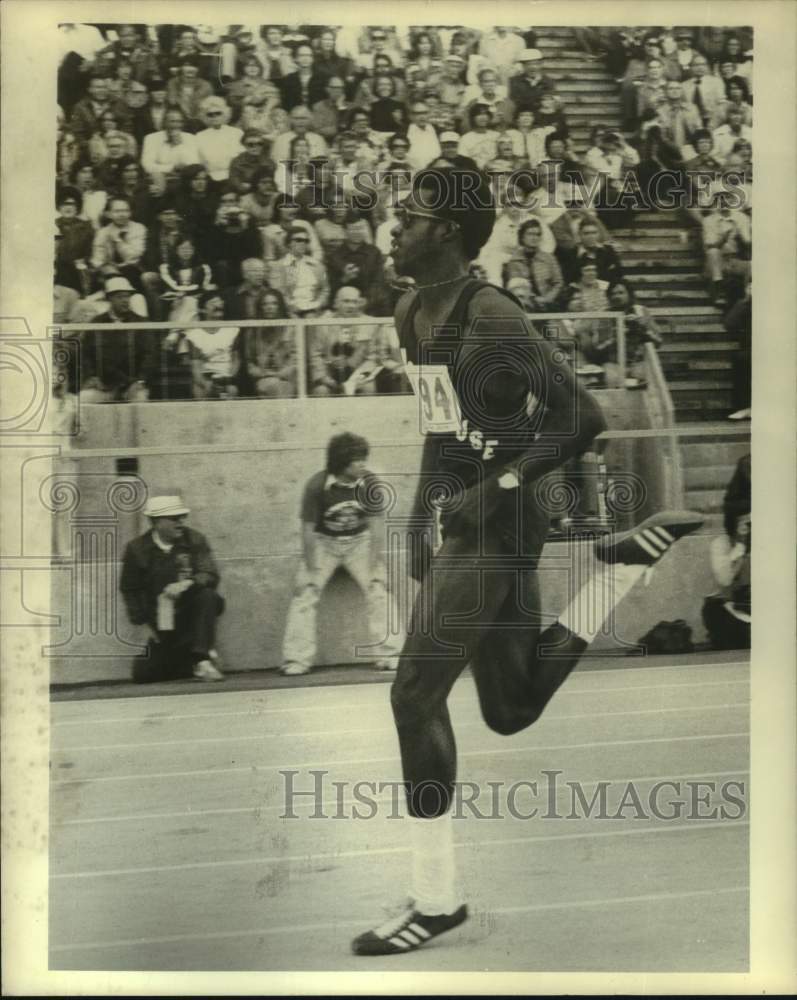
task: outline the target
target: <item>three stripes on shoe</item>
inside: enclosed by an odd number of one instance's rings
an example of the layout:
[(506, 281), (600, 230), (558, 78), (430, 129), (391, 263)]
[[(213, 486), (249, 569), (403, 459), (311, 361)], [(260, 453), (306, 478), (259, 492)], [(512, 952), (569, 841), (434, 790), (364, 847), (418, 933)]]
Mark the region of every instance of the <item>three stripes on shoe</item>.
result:
[(652, 526), (635, 533), (632, 537), (651, 558), (655, 560), (665, 553), (670, 546), (677, 540), (664, 526)]
[(419, 946), (432, 936), (430, 932), (414, 921), (407, 923), (407, 918), (403, 917), (398, 924), (395, 920), (387, 923), (376, 929), (375, 934), (379, 937), (384, 939), (397, 948), (407, 949)]

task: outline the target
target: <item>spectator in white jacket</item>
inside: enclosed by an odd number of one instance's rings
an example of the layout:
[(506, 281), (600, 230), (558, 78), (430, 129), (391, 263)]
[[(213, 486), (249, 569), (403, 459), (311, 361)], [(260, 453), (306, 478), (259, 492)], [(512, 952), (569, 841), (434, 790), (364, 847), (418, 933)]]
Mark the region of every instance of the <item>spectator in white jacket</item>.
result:
[(693, 58), (690, 68), (692, 76), (683, 83), (683, 95), (686, 102), (695, 105), (704, 127), (709, 128), (720, 122), (722, 107), (726, 99), (725, 85), (721, 79), (710, 74), (707, 58), (699, 54)]
[(183, 113), (177, 108), (166, 111), (163, 130), (151, 133), (144, 137), (141, 159), (142, 166), (147, 174), (168, 177), (175, 175), (182, 167), (201, 162), (196, 137), (189, 133), (183, 131), (185, 122)]
[(593, 130), (593, 145), (587, 152), (584, 159), (585, 164), (596, 174), (604, 177), (609, 181), (621, 181), (627, 172), (639, 164), (639, 153), (627, 143), (619, 133), (602, 130)]
[(731, 208), (726, 194), (718, 193), (714, 200), (714, 207), (703, 219), (703, 243), (705, 254), (707, 276), (710, 282), (715, 305), (725, 305), (725, 282), (730, 278), (742, 283), (749, 281), (751, 270), (750, 254), (752, 237), (750, 218), (742, 211)]
[(515, 71), (515, 66), (521, 55), (526, 49), (526, 43), (522, 37), (507, 27), (497, 26), (482, 36), (479, 42), (479, 53), (485, 64), (493, 68), (497, 73), (502, 84), (506, 84)]
[(244, 151), (242, 140), (243, 133), (241, 129), (229, 125), (230, 109), (223, 99), (215, 96), (206, 98), (201, 104), (201, 114), (208, 127), (197, 134), (196, 139), (200, 161), (206, 168), (214, 181), (224, 181), (228, 179), (230, 164), (233, 158)]
[(435, 129), (429, 122), (429, 107), (424, 101), (417, 101), (410, 108), (412, 121), (407, 130), (407, 138), (410, 144), (408, 158), (412, 166), (417, 170), (423, 169), (433, 160), (440, 156), (441, 148)]
[(457, 152), (474, 160), (478, 167), (483, 170), (486, 164), (496, 158), (499, 133), (492, 127), (493, 117), (488, 105), (477, 103), (470, 107), (468, 114), (470, 127), (460, 140)]
[(525, 222), (534, 219), (540, 223), (540, 236), (538, 248), (546, 254), (553, 254), (556, 249), (556, 242), (550, 227), (529, 209), (510, 203), (499, 213), (490, 238), (483, 248), (476, 263), (484, 268), (489, 281), (500, 286), (503, 284), (503, 268), (517, 251), (519, 243), (519, 231)]
[(271, 158), (276, 164), (289, 159), (292, 144), (296, 138), (303, 138), (307, 140), (310, 158), (316, 158), (327, 154), (327, 144), (323, 136), (312, 130), (313, 116), (309, 108), (299, 104), (290, 111), (290, 130), (281, 134), (274, 140), (271, 150)]
[(752, 142), (752, 129), (744, 121), (744, 112), (740, 107), (730, 106), (727, 111), (727, 122), (721, 125), (713, 131), (713, 151), (716, 157), (721, 163), (725, 164), (739, 138), (748, 142)]

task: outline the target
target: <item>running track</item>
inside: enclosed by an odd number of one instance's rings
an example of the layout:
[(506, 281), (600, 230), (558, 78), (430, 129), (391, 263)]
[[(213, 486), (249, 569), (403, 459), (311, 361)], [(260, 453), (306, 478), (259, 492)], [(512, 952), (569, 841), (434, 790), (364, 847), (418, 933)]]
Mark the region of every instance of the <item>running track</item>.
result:
[[(197, 693), (60, 703), (52, 705), (50, 896), (50, 968), (88, 970), (745, 971), (748, 961), (748, 818), (634, 819), (634, 807), (622, 818), (477, 819), (471, 815), (455, 821), (458, 864), (472, 917), (464, 926), (412, 955), (372, 960), (351, 956), (349, 938), (383, 917), (382, 906), (402, 896), (409, 859), (389, 800), (370, 820), (336, 819), (336, 781), (397, 781), (400, 774), (386, 684)], [(511, 738), (496, 736), (481, 723), (471, 678), (461, 678), (450, 698), (464, 782), (542, 780), (541, 769), (556, 769), (591, 797), (597, 781), (609, 781), (609, 812), (614, 812), (630, 779), (643, 800), (657, 780), (743, 782), (749, 797), (749, 665), (726, 661), (587, 670), (573, 674), (537, 725)], [(297, 798), (294, 819), (285, 819), (283, 770), (300, 770), (297, 786), (311, 788), (310, 770), (326, 770), (324, 818), (311, 818), (313, 802)], [(564, 786), (555, 803), (560, 816), (570, 811), (572, 795)], [(341, 810), (350, 816), (352, 795), (344, 787)], [(535, 800), (542, 814), (549, 807), (546, 788)], [(531, 800), (518, 795), (518, 809), (525, 811)], [(722, 802), (717, 793), (701, 812)]]

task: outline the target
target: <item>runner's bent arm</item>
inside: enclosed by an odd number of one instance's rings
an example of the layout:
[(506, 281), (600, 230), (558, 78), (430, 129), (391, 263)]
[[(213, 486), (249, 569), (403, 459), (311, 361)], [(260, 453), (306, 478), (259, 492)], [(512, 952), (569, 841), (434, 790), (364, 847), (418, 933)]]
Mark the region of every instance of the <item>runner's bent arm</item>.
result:
[[(579, 385), (571, 366), (565, 361), (554, 360), (558, 345), (530, 332), (527, 318), (520, 308), (497, 290), (487, 288), (477, 294), (471, 302), (470, 316), (477, 340), (487, 344), (492, 338), (510, 363), (517, 362), (513, 372), (508, 365), (484, 381), (482, 389), (486, 405), (496, 407), (499, 413), (512, 414), (522, 412), (524, 399), (530, 390), (539, 400), (538, 406), (543, 407), (536, 428), (536, 436), (527, 449), (510, 463), (510, 470), (524, 483), (532, 482), (588, 449), (589, 445), (606, 427), (605, 418), (595, 398)], [(507, 465), (498, 465), (489, 478), (496, 479), (508, 470)]]

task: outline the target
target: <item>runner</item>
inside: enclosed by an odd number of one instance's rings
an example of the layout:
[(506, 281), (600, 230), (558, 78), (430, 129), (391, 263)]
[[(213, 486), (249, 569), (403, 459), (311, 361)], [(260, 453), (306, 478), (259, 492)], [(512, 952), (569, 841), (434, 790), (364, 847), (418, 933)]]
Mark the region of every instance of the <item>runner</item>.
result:
[[(442, 166), (417, 173), (410, 196), (399, 206), (391, 251), (397, 274), (413, 277), (417, 288), (401, 298), (394, 315), (410, 379), (418, 398), (421, 430), (427, 434), (415, 510), (419, 523), (412, 541), (412, 573), (421, 585), (391, 693), (407, 798), (406, 838), (412, 852), (411, 898), (395, 917), (356, 938), (351, 946), (357, 955), (406, 953), (465, 921), (468, 910), (456, 886), (451, 811), (457, 752), (447, 705), (448, 693), (466, 665), (471, 665), (485, 722), (497, 733), (514, 734), (534, 722), (600, 630), (602, 622), (648, 567), (653, 566), (679, 538), (701, 526), (702, 518), (687, 512), (663, 512), (621, 536), (608, 536), (596, 543), (596, 567), (583, 591), (555, 624), (546, 626), (540, 614), (536, 566), (549, 529), (541, 477), (586, 450), (606, 425), (596, 400), (577, 385), (562, 349), (534, 332), (518, 302), (501, 288), (470, 278), (468, 268), (490, 236), (496, 215), (487, 179), (477, 171)], [(434, 501), (441, 509), (442, 547), (431, 557), (431, 545)], [(579, 608), (598, 595), (607, 595), (600, 614), (583, 623)]]

